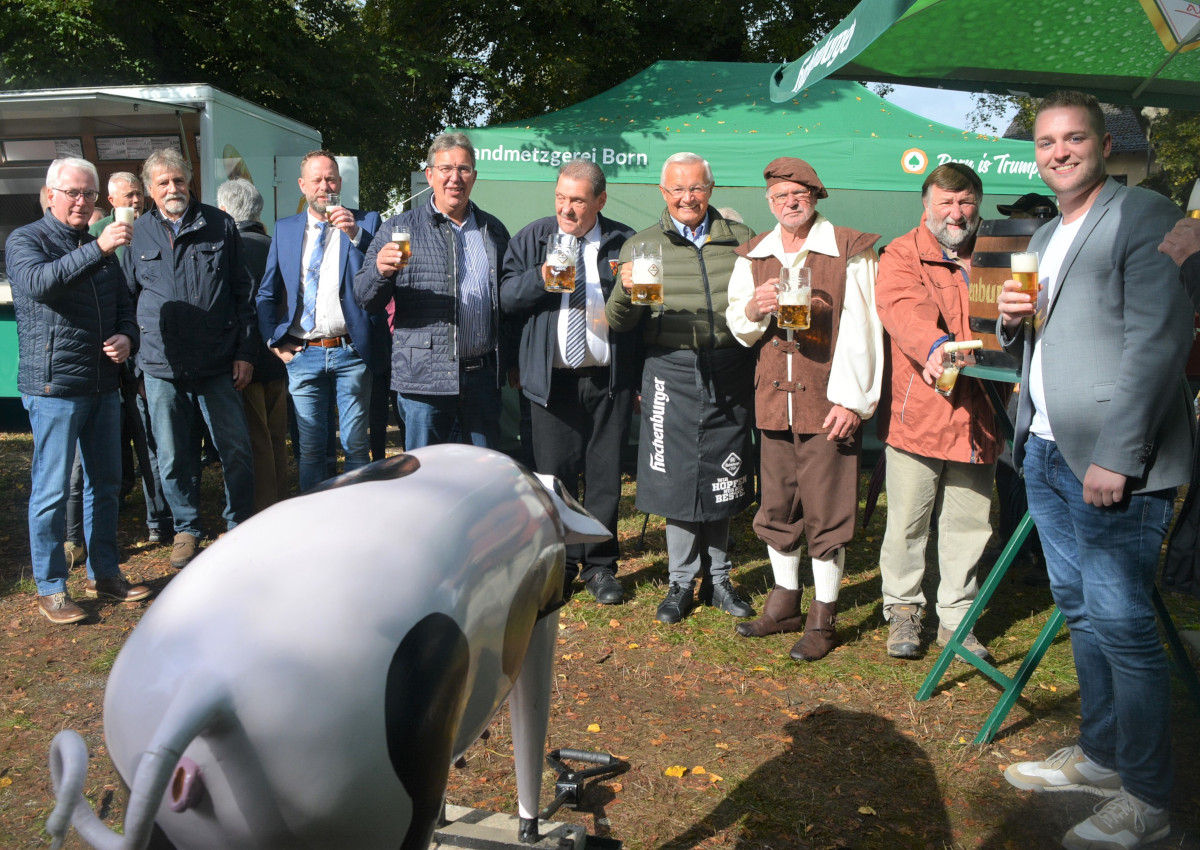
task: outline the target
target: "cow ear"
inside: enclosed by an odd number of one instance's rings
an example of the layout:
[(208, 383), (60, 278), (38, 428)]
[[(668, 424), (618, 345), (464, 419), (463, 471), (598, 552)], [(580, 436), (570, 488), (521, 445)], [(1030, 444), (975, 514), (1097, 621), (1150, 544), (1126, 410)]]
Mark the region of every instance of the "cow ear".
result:
[(598, 542), (609, 539), (612, 535), (602, 523), (587, 511), (583, 507), (566, 489), (555, 476), (537, 473), (537, 477), (555, 504), (559, 518), (564, 528), (564, 542), (568, 544)]

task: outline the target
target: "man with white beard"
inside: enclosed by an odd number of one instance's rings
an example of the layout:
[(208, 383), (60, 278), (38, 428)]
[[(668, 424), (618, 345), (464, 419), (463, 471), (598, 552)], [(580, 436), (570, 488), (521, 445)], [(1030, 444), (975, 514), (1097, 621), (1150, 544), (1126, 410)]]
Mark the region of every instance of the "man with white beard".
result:
[(252, 298), (252, 281), (234, 219), (217, 208), (202, 204), (190, 196), (191, 167), (176, 150), (165, 149), (152, 152), (143, 165), (143, 181), (156, 207), (136, 220), (130, 245), (121, 264), (137, 303), (137, 318), (144, 337), (136, 364), (144, 379), (163, 488), (173, 516), (175, 535), (170, 565), (182, 569), (196, 554), (202, 534), (199, 512), (199, 459), (193, 432), (197, 402), (222, 462), (226, 495), (224, 516), (228, 530), (250, 517), (255, 507), (252, 453), (240, 392), (251, 380), (259, 337)]
[[(953, 340), (970, 340), (968, 296), (971, 257), (980, 220), (981, 180), (969, 166), (950, 162), (932, 171), (922, 186), (924, 213), (920, 225), (889, 244), (880, 261), (876, 290), (877, 311), (891, 340), (878, 416), (878, 437), (885, 443), (887, 524), (880, 556), (885, 619), (890, 623), (886, 654), (900, 658), (918, 658), (921, 650), (921, 621), (926, 601), (922, 589), (929, 524), (936, 507), (938, 512), (939, 581), (937, 603), (938, 643), (946, 644), (962, 620), (978, 591), (977, 565), (991, 534), (989, 517), (995, 465), (1003, 441), (983, 385), (976, 379), (960, 377), (949, 396), (941, 396), (933, 386), (942, 372), (943, 346)], [(964, 648), (983, 659), (990, 658), (987, 648), (970, 633), (962, 641)]]

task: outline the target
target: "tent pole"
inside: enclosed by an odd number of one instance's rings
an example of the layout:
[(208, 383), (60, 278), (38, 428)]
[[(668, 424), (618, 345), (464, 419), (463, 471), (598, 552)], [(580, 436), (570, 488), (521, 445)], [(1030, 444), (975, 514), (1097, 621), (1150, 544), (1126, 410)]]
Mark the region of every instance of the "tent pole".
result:
[(1197, 23), (1181, 41), (1176, 46), (1151, 75), (1144, 80), (1133, 92), (1132, 98), (1136, 100), (1148, 86), (1165, 68), (1185, 46), (1200, 38), (1200, 23)]

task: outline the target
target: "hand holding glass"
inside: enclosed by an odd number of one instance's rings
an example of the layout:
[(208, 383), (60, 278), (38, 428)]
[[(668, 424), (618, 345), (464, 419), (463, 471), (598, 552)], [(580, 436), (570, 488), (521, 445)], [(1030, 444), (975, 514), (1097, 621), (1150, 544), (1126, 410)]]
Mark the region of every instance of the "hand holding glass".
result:
[(405, 230), (394, 230), (391, 235), (391, 241), (397, 248), (399, 252), (398, 262), (401, 267), (406, 265), (412, 254), (410, 234)]

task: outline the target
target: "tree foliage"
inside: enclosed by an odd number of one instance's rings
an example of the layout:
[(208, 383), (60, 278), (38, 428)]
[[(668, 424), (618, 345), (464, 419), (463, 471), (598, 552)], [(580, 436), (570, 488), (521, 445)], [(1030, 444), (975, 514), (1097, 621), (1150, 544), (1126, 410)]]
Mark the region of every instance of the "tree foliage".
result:
[(757, 0), (703, 4), (672, 0), (648, 4), (625, 0), (534, 0), (517, 4), (484, 0), (467, 6), (432, 0), (211, 0), (203, 4), (182, 4), (159, 0), (0, 0), (0, 89), (98, 85), (208, 83), (318, 128), (330, 148), (359, 157), (364, 206), (386, 207), (389, 190), (404, 186), (433, 135), (448, 125), (467, 126), (533, 117), (591, 97), (661, 59), (772, 62), (794, 59), (854, 7), (854, 0)]

